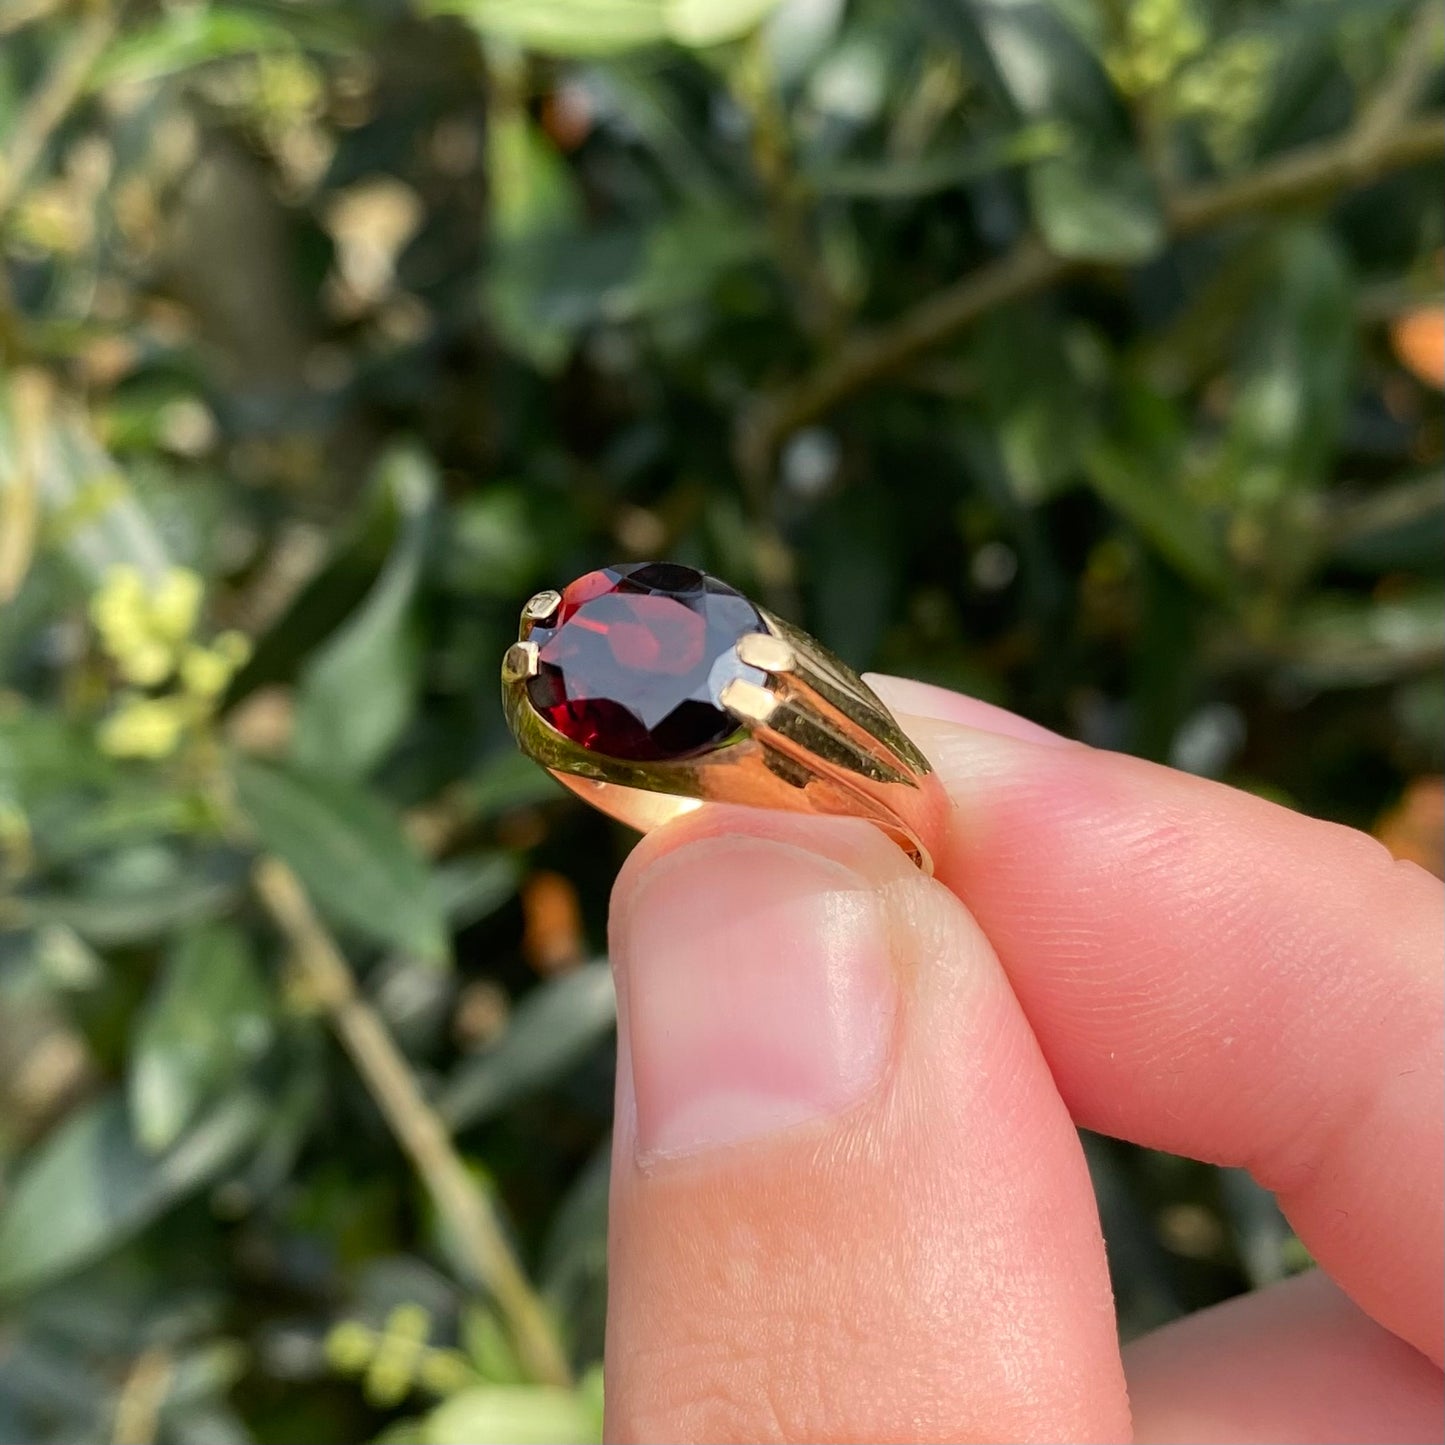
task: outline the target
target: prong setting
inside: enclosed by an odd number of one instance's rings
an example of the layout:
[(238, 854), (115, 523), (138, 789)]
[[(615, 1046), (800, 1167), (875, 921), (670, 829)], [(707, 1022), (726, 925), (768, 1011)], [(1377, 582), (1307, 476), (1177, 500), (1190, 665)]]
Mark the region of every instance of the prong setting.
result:
[(774, 675), (792, 672), (796, 668), (797, 658), (792, 646), (783, 639), (766, 632), (748, 633), (738, 639), (735, 650), (738, 658), (743, 664)]
[(502, 669), (504, 682), (514, 683), (536, 676), (539, 668), (539, 649), (536, 643), (529, 641), (519, 641), (511, 645), (504, 655)]
[(561, 592), (551, 589), (547, 589), (534, 594), (523, 607), (522, 613), (523, 621), (531, 623), (545, 623), (554, 616), (562, 600)]
[(777, 699), (768, 688), (741, 678), (734, 678), (724, 685), (718, 695), (718, 700), (727, 711), (743, 723), (764, 724), (769, 721), (777, 705)]

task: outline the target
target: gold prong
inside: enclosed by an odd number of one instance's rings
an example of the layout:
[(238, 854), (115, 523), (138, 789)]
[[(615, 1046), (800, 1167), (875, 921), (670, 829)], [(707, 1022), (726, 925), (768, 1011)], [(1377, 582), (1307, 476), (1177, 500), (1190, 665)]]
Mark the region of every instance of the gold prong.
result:
[(539, 667), (539, 649), (536, 643), (528, 641), (519, 641), (509, 647), (504, 656), (502, 668), (503, 679), (507, 682), (517, 682), (536, 675)]
[(524, 620), (536, 623), (545, 623), (556, 611), (562, 599), (559, 591), (548, 589), (539, 592), (529, 599), (524, 606), (522, 613)]
[(741, 721), (760, 724), (768, 722), (777, 704), (775, 697), (767, 688), (741, 678), (735, 678), (728, 681), (721, 689), (718, 695), (721, 705)]
[(788, 642), (769, 633), (747, 633), (738, 639), (736, 646), (737, 657), (745, 664), (772, 674), (791, 672), (797, 665), (796, 654)]

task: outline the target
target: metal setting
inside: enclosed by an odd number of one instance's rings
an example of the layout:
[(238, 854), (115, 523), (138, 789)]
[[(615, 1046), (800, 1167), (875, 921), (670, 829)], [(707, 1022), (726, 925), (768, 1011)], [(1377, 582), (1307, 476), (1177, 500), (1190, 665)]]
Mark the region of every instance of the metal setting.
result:
[(504, 683), (520, 682), (537, 674), (539, 663), (539, 649), (535, 643), (526, 640), (511, 644), (504, 655), (502, 673)]
[(797, 664), (796, 655), (791, 646), (781, 638), (768, 633), (751, 633), (740, 638), (735, 649), (741, 662), (769, 673), (778, 674), (793, 671)]
[(537, 593), (525, 604), (522, 615), (524, 619), (534, 622), (545, 623), (554, 615), (562, 600), (561, 593), (555, 590), (547, 589)]
[(735, 678), (726, 683), (720, 691), (719, 700), (731, 715), (742, 724), (765, 723), (769, 721), (777, 705), (777, 700), (770, 688), (739, 678)]
[(874, 692), (848, 667), (802, 631), (759, 608), (767, 632), (745, 635), (736, 644), (737, 657), (766, 676), (764, 684), (737, 678), (726, 683), (717, 700), (740, 724), (735, 736), (694, 756), (662, 761), (632, 761), (605, 756), (561, 734), (536, 711), (527, 695), (526, 680), (538, 671), (538, 646), (527, 639), (534, 625), (555, 613), (556, 601), (538, 618), (537, 605), (560, 594), (544, 591), (523, 608), (519, 641), (507, 649), (502, 668), (503, 706), (518, 746), (566, 787), (606, 813), (645, 833), (707, 801), (867, 820), (885, 831), (927, 874), (933, 871), (928, 841), (940, 835), (947, 801), (928, 763)]

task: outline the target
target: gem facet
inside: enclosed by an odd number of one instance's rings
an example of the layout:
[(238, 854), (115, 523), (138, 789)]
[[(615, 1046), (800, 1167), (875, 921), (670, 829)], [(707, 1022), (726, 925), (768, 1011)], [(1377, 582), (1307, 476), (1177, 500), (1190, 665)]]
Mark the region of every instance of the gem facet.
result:
[(560, 605), (526, 634), (539, 648), (537, 672), (525, 683), (530, 702), (552, 726), (579, 745), (609, 756), (638, 762), (686, 758), (727, 740), (739, 726), (718, 700), (722, 688), (735, 677), (762, 684), (766, 674), (739, 661), (733, 649), (741, 636), (766, 630), (754, 604), (718, 580), (693, 569), (667, 562), (612, 566), (583, 575), (563, 591)]

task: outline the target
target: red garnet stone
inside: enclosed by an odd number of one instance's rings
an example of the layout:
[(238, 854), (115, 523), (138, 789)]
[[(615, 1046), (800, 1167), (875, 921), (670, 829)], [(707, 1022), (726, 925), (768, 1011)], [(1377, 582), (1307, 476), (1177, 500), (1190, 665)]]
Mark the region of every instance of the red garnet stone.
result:
[(665, 562), (610, 566), (581, 576), (567, 587), (554, 614), (528, 634), (539, 647), (538, 671), (526, 684), (531, 703), (554, 728), (587, 749), (622, 760), (651, 761), (687, 758), (723, 741), (738, 731), (738, 724), (719, 703), (719, 692), (731, 678), (743, 677), (762, 684), (765, 674), (739, 663), (732, 649), (742, 635), (766, 630), (758, 610), (742, 595), (714, 578), (688, 567)]

